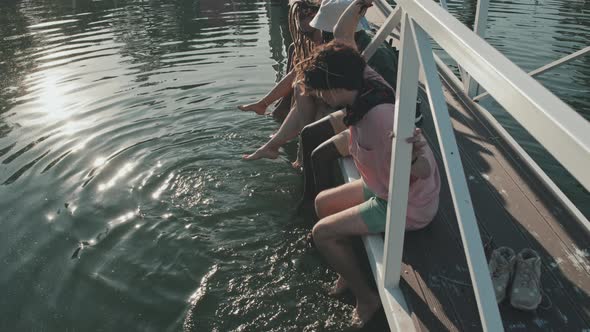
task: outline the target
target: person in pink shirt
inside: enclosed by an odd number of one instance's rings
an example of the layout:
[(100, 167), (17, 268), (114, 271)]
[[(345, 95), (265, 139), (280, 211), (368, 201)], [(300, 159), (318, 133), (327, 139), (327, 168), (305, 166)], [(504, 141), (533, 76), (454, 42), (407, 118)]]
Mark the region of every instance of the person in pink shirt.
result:
[[(316, 96), (335, 109), (345, 108), (344, 124), (350, 129), (350, 153), (361, 175), (361, 179), (323, 191), (316, 197), (315, 206), (319, 221), (313, 228), (312, 234), (316, 246), (339, 276), (331, 293), (337, 294), (350, 287), (357, 300), (353, 325), (363, 326), (381, 306), (378, 294), (370, 287), (361, 271), (356, 257), (347, 241), (350, 237), (384, 232), (386, 220), (395, 96), (393, 89), (374, 71), (368, 66), (352, 41), (353, 32), (350, 28), (363, 13), (370, 1), (356, 0), (342, 16), (335, 29), (336, 40), (316, 49), (311, 58), (297, 67), (297, 80), (304, 93)], [(440, 176), (432, 151), (422, 136), (420, 130), (416, 129), (413, 137), (405, 139), (413, 148), (411, 168), (406, 226), (406, 230), (416, 230), (427, 226), (435, 217), (439, 205)]]

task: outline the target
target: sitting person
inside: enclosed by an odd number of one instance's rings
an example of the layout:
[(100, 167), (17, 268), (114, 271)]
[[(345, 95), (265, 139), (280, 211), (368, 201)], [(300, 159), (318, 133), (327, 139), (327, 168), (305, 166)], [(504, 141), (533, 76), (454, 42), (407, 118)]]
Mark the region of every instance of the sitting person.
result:
[[(255, 152), (249, 155), (245, 155), (243, 159), (250, 160), (262, 158), (269, 158), (273, 159), (277, 157), (279, 147), (301, 134), (301, 154), (293, 164), (295, 168), (303, 167), (304, 185), (303, 201), (312, 201), (319, 191), (333, 186), (333, 181), (330, 174), (334, 160), (348, 154), (345, 146), (347, 141), (348, 133), (343, 131), (347, 128), (342, 122), (343, 114), (330, 107), (314, 96), (303, 96), (295, 85), (296, 102), (278, 131), (270, 140)], [(352, 0), (324, 0), (319, 10), (309, 25), (322, 31), (324, 41), (331, 40), (333, 36), (333, 28), (340, 16), (352, 2)], [(398, 54), (387, 44), (383, 43), (368, 63), (380, 73), (390, 85), (395, 87), (397, 76), (397, 64)], [(263, 114), (268, 105), (279, 95), (278, 91), (284, 91), (287, 82), (293, 82), (294, 72), (292, 71), (264, 98), (255, 104), (242, 106), (243, 111), (250, 107), (259, 108)], [(354, 23), (354, 39), (358, 48), (362, 50), (368, 45), (371, 39), (367, 33), (363, 31), (360, 24)], [(312, 158), (316, 160), (316, 165), (323, 164), (315, 168), (315, 176), (310, 165)], [(420, 125), (422, 117), (418, 108), (416, 114), (416, 123)], [(303, 128), (321, 118), (320, 122), (309, 128)], [(311, 154), (315, 149), (314, 158)], [(301, 61), (294, 61), (295, 65)], [(322, 148), (316, 150), (320, 144)], [(323, 145), (327, 140), (331, 141)]]
[(289, 26), (289, 30), (293, 42), (288, 49), (287, 73), (275, 87), (270, 92), (257, 102), (250, 104), (238, 106), (240, 110), (254, 112), (259, 115), (266, 114), (266, 111), (269, 106), (279, 100), (275, 108), (272, 113), (275, 118), (282, 122), (292, 107), (295, 101), (292, 97), (293, 87), (293, 81), (295, 74), (293, 69), (293, 65), (308, 57), (312, 52), (314, 47), (323, 43), (323, 38), (321, 30), (313, 29), (309, 24), (319, 10), (319, 4), (312, 0), (296, 0), (290, 1), (288, 18)]
[[(377, 73), (368, 66), (356, 49), (351, 33), (346, 33), (346, 25), (340, 26), (341, 22), (346, 21), (346, 14), (355, 15), (362, 12), (368, 3), (362, 0), (356, 0), (339, 21), (336, 31), (343, 30), (341, 37), (326, 45), (318, 47), (311, 59), (297, 68), (297, 78), (304, 94), (313, 94), (334, 108), (345, 108), (343, 122), (350, 130), (350, 153), (361, 175), (361, 179), (321, 192), (315, 200), (316, 211), (320, 220), (313, 228), (313, 237), (316, 246), (339, 275), (332, 293), (338, 293), (348, 287), (356, 297), (354, 325), (364, 325), (380, 307), (380, 297), (369, 285), (359, 267), (358, 261), (351, 247), (346, 242), (350, 237), (385, 232), (391, 156), (391, 142), (395, 108), (395, 100), (393, 90)], [(406, 230), (416, 230), (427, 226), (434, 218), (438, 209), (440, 186), (439, 171), (432, 151), (422, 137), (420, 130), (416, 129), (413, 137), (405, 140), (413, 145), (409, 186)]]
[[(259, 115), (265, 114), (269, 106), (279, 100), (272, 114), (278, 121), (283, 121), (291, 107), (294, 75), (293, 66), (310, 55), (314, 47), (333, 40), (333, 28), (339, 16), (352, 1), (348, 0), (334, 0), (324, 1), (321, 7), (313, 0), (295, 0), (290, 2), (289, 13), (289, 29), (293, 42), (290, 46), (288, 52), (287, 74), (283, 78), (269, 93), (255, 103), (238, 106), (241, 111), (252, 111)], [(391, 46), (384, 43), (370, 59), (369, 64), (393, 86), (396, 84), (398, 55)], [(363, 26), (369, 23), (359, 24), (357, 28), (356, 39), (359, 49), (362, 50), (367, 47), (371, 40), (371, 36), (363, 30)]]

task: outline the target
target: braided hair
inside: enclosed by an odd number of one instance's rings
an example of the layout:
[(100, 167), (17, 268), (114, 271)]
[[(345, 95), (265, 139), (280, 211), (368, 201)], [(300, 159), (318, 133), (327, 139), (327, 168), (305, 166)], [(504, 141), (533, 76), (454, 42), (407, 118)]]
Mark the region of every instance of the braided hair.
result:
[(318, 4), (312, 0), (295, 0), (290, 5), (288, 20), (289, 22), (289, 28), (295, 49), (294, 52), (294, 65), (311, 55), (315, 46), (313, 41), (303, 32), (300, 19), (301, 15), (307, 12), (316, 12), (319, 8)]

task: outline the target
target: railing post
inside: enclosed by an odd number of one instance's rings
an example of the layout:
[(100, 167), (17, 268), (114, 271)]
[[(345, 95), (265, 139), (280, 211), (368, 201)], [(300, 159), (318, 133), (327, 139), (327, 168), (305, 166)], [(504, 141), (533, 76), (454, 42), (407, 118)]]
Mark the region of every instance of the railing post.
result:
[(384, 246), (384, 266), (383, 287), (388, 288), (398, 287), (400, 278), (404, 236), (405, 231), (410, 169), (411, 145), (404, 141), (413, 134), (419, 70), (419, 65), (415, 43), (411, 30), (410, 20), (407, 14), (402, 13), (401, 41), (401, 48), (398, 72), (394, 122), (392, 145), (392, 149), (387, 216)]
[[(485, 38), (485, 34), (487, 25), (487, 21), (489, 6), (489, 0), (478, 0), (476, 12), (476, 16), (474, 26), (474, 32), (482, 38)], [(479, 86), (477, 82), (471, 78), (471, 76), (467, 73), (464, 78), (464, 85), (467, 93), (470, 98), (472, 98), (476, 96), (478, 92)]]
[(483, 247), (464, 172), (453, 128), (435, 63), (431, 46), (427, 35), (418, 24), (411, 22), (411, 26), (417, 46), (419, 58), (425, 75), (425, 81), (435, 127), (442, 154), (449, 186), (456, 214), (474, 291), (482, 324), (484, 331), (502, 331), (503, 327), (492, 284)]
[(400, 24), (401, 18), (401, 7), (397, 6), (393, 11), (387, 18), (375, 35), (372, 40), (362, 53), (366, 60), (369, 60), (379, 47), (386, 39), (393, 30)]
[[(590, 46), (589, 46), (582, 49), (564, 57), (529, 72), (528, 73), (531, 77), (535, 77), (535, 76), (543, 73), (551, 69), (558, 67), (571, 61), (589, 52), (590, 52)], [(485, 97), (489, 95), (489, 93), (485, 92), (473, 98), (473, 101), (478, 101)]]

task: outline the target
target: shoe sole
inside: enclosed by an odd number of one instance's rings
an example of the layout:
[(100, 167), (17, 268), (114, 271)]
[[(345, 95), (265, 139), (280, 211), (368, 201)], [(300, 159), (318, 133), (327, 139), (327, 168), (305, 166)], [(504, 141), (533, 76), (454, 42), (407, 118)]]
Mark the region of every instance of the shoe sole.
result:
[(540, 303), (540, 302), (535, 305), (534, 305), (530, 307), (525, 306), (521, 305), (515, 305), (515, 304), (511, 302), (511, 306), (517, 309), (523, 310), (530, 311), (536, 310)]

